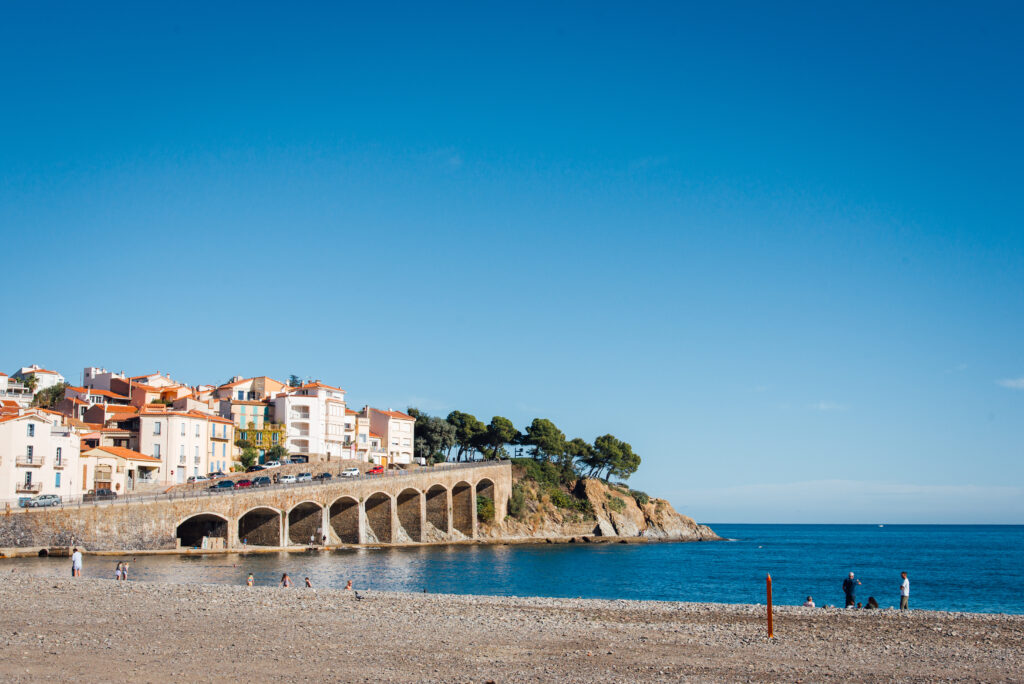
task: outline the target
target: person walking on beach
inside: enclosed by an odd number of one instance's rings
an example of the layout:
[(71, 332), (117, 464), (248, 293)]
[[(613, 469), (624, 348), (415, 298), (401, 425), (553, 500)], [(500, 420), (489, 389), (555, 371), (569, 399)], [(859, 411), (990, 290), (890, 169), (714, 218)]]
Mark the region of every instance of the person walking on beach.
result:
[(246, 584), (249, 588), (254, 586), (254, 575), (250, 572), (246, 580)]
[(843, 581), (842, 588), (845, 595), (845, 607), (848, 608), (855, 606), (856, 602), (855, 594), (857, 585), (861, 585), (860, 581), (855, 579), (855, 575), (854, 572), (850, 572), (848, 578)]
[(82, 566), (82, 553), (75, 547), (71, 556), (72, 562), (72, 577), (80, 577)]
[(902, 581), (900, 588), (900, 597), (899, 610), (909, 610), (909, 601), (910, 585), (907, 573), (905, 571), (901, 573)]
[(115, 571), (115, 581), (121, 581), (123, 563), (118, 561)]
[(128, 561), (123, 562), (121, 578), (123, 581), (127, 581), (128, 577), (129, 565)]
[(281, 579), (281, 586), (286, 588), (292, 586), (292, 582), (288, 574), (284, 572)]

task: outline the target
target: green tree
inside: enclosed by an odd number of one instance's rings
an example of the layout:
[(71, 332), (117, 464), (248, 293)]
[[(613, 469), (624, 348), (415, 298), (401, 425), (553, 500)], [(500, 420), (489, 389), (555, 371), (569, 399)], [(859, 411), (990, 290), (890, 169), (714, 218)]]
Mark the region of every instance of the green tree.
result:
[(504, 445), (514, 443), (519, 434), (510, 419), (500, 416), (494, 416), (481, 437), (481, 443), (484, 448), (485, 456), (490, 459), (499, 459), (508, 455)]
[(252, 445), (244, 448), (239, 460), (244, 468), (247, 469), (253, 465), (258, 460), (258, 452)]
[(59, 401), (64, 398), (64, 394), (67, 387), (67, 383), (58, 383), (58, 384), (38, 392), (33, 399), (33, 405), (43, 408), (51, 408)]
[(481, 438), (486, 432), (486, 426), (473, 415), (453, 410), (447, 417), (446, 421), (454, 427), (455, 435), (456, 460), (461, 461), (464, 455), (468, 461), (479, 447)]
[(265, 461), (282, 461), (282, 462), (288, 458), (289, 454), (288, 450), (283, 445), (277, 445), (272, 447), (265, 452)]
[(27, 388), (34, 393), (38, 385), (38, 379), (35, 374), (23, 376), (21, 379), (22, 384)]
[(253, 445), (249, 440), (240, 438), (235, 440), (235, 446), (243, 450), (251, 447)]
[(424, 458), (434, 463), (446, 460), (446, 455), (455, 444), (455, 427), (445, 419), (428, 415), (410, 406), (407, 413), (417, 419), (414, 428), (415, 437), (414, 444), (415, 457)]
[(288, 383), (290, 387), (297, 387), (301, 386), (302, 382), (299, 376), (292, 373), (289, 377)]
[(566, 439), (564, 434), (548, 419), (535, 418), (527, 429), (523, 442), (532, 447), (531, 454), (535, 459), (548, 461), (562, 457), (566, 449)]
[(626, 479), (636, 471), (640, 463), (640, 457), (633, 452), (631, 445), (609, 434), (595, 438), (591, 463), (591, 474), (595, 474), (599, 477), (604, 473), (603, 479), (607, 482), (612, 475)]

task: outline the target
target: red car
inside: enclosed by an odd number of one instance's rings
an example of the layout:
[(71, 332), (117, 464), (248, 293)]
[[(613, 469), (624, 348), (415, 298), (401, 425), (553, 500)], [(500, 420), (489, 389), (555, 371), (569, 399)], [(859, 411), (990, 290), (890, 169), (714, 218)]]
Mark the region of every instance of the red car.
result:
[(372, 468), (368, 470), (366, 474), (383, 474), (385, 469), (382, 465), (377, 465)]
[(235, 488), (247, 488), (252, 486), (252, 481), (247, 479), (241, 479), (234, 484)]

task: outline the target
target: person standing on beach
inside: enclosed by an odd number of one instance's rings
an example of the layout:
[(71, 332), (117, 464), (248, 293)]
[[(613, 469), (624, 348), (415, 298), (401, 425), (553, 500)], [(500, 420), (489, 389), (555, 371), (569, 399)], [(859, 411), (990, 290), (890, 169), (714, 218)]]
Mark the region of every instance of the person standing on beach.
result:
[(82, 553), (75, 547), (71, 556), (72, 562), (72, 577), (80, 577), (82, 566)]
[(305, 577), (305, 586), (308, 588), (312, 588), (312, 586), (309, 576)]
[(121, 579), (123, 562), (118, 562), (115, 571), (115, 580), (120, 581)]
[(845, 607), (849, 608), (856, 605), (856, 601), (855, 594), (857, 585), (861, 585), (860, 581), (855, 579), (855, 575), (854, 572), (850, 572), (848, 578), (843, 581), (842, 588), (845, 595)]
[(250, 587), (254, 586), (254, 575), (251, 573), (249, 573), (246, 581), (246, 585)]
[(905, 571), (901, 573), (902, 581), (900, 588), (900, 597), (899, 610), (909, 610), (909, 599), (910, 585), (907, 573)]
[(286, 588), (292, 586), (292, 582), (288, 574), (284, 573), (281, 580), (281, 586)]

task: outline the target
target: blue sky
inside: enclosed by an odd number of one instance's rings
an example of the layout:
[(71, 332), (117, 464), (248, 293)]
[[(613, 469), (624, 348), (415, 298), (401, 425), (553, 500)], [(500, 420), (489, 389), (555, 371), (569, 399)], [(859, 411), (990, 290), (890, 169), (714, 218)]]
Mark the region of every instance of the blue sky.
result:
[(706, 522), (1024, 522), (1024, 196), (1022, 182), (1021, 8), (1013, 3), (825, 6), (810, 3), (650, 4), (640, 7), (589, 2), (364, 6), (236, 4), (165, 6), (6, 5), (0, 23), (0, 229), (7, 258), (0, 359), (6, 372), (33, 361), (74, 376), (91, 363), (138, 373), (161, 370), (189, 383), (219, 382), (234, 374), (306, 375), (347, 388), (351, 403), (508, 416), (521, 428), (536, 416), (552, 418), (570, 437), (612, 433), (632, 443), (645, 462), (632, 483)]

